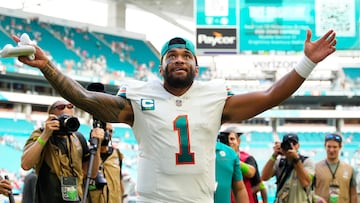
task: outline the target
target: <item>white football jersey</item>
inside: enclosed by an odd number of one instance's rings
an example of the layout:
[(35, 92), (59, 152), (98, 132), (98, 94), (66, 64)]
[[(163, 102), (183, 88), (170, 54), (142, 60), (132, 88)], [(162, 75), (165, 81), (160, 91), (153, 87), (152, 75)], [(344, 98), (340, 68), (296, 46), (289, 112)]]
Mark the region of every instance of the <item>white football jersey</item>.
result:
[(209, 82), (203, 82), (195, 81), (189, 90), (181, 96), (174, 96), (165, 90), (161, 81), (155, 80), (150, 82), (132, 81), (120, 88), (118, 95), (130, 99), (134, 114), (133, 130), (139, 146), (139, 162), (137, 182), (137, 190), (140, 202), (180, 202), (213, 203), (213, 197), (215, 189), (215, 147), (218, 131), (221, 125), (221, 119), (224, 106), (228, 93), (224, 80), (216, 80)]

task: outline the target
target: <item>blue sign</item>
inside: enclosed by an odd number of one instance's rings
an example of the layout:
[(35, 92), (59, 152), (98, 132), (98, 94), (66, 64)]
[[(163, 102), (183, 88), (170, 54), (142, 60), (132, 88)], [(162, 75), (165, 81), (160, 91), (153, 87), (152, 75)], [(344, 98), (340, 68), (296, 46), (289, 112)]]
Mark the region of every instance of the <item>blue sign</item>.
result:
[(336, 30), (338, 42), (336, 46), (338, 50), (353, 49), (360, 49), (359, 22), (359, 9), (360, 7), (359, 0), (345, 0), (340, 2), (333, 0), (304, 0), (300, 1), (286, 0), (279, 1), (279, 0), (266, 1), (262, 0), (240, 0), (239, 30), (239, 47), (240, 51), (268, 51), (272, 50), (289, 51), (299, 51), (303, 50), (303, 46), (306, 35), (306, 30), (311, 29), (313, 33), (312, 41), (317, 39), (331, 29)]
[(238, 33), (237, 38), (237, 46), (238, 52), (253, 51), (302, 51), (306, 37), (306, 33), (309, 28), (312, 32), (312, 40), (315, 40), (324, 35), (328, 30), (332, 29), (336, 32), (337, 40), (336, 50), (360, 50), (360, 0), (342, 0), (341, 3), (337, 0), (303, 0), (299, 1), (289, 0), (195, 0), (195, 7), (197, 28), (236, 28)]

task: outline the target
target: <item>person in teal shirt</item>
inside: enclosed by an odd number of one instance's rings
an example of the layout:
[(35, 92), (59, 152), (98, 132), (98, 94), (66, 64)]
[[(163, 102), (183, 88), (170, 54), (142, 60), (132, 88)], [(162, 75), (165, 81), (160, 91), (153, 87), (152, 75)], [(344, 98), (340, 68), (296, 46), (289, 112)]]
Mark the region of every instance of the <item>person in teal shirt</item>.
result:
[(214, 203), (231, 203), (231, 191), (233, 192), (237, 203), (248, 203), (248, 198), (245, 186), (243, 181), (243, 177), (240, 168), (240, 162), (238, 156), (234, 150), (230, 147), (218, 141), (216, 144), (216, 179), (217, 185), (214, 197)]

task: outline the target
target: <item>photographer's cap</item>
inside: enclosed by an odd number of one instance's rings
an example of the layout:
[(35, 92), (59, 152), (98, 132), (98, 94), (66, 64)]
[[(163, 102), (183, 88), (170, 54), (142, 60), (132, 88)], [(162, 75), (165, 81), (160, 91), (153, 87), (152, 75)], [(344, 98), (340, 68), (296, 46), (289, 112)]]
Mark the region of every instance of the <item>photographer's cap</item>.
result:
[(290, 134), (287, 134), (283, 136), (283, 141), (281, 142), (287, 142), (291, 141), (289, 142), (294, 142), (298, 143), (299, 141), (299, 139), (297, 135), (292, 133), (288, 133)]
[(175, 37), (166, 42), (163, 46), (161, 50), (161, 60), (167, 52), (171, 49), (176, 48), (183, 48), (189, 50), (195, 57), (195, 49), (194, 45), (190, 40), (183, 38), (179, 37)]
[(228, 127), (220, 132), (221, 133), (225, 133), (229, 134), (231, 133), (235, 133), (239, 136), (238, 137), (242, 135), (244, 132), (241, 131), (239, 127), (235, 126), (231, 126), (229, 127)]

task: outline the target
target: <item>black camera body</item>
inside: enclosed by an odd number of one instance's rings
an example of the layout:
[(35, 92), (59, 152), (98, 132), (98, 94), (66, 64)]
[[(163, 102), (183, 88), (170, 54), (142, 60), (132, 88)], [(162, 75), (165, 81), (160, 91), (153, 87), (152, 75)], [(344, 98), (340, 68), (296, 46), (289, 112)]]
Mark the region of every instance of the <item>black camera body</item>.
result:
[(94, 118), (93, 119), (93, 128), (102, 128), (104, 131), (104, 137), (102, 141), (101, 146), (107, 146), (109, 144), (110, 140), (110, 136), (106, 128), (106, 122), (104, 122), (98, 119)]
[(94, 181), (97, 189), (101, 189), (107, 184), (107, 180), (106, 180), (102, 171), (101, 170), (100, 168), (98, 171), (98, 173)]
[(224, 144), (229, 145), (229, 138), (228, 138), (230, 133), (226, 132), (220, 132), (218, 135), (218, 141), (219, 141)]
[(292, 149), (291, 143), (294, 143), (292, 141), (288, 140), (283, 142), (282, 142), (280, 146), (283, 151), (287, 151)]
[(65, 114), (62, 114), (56, 119), (53, 120), (58, 120), (60, 123), (60, 128), (58, 131), (54, 131), (53, 134), (56, 135), (69, 135), (78, 130), (80, 126), (80, 122), (79, 121), (76, 117)]
[(102, 190), (105, 185), (107, 185), (107, 182), (101, 169), (102, 168), (99, 168), (98, 173), (96, 177), (94, 179), (90, 180), (89, 184), (92, 186), (88, 188), (90, 189), (88, 190)]

